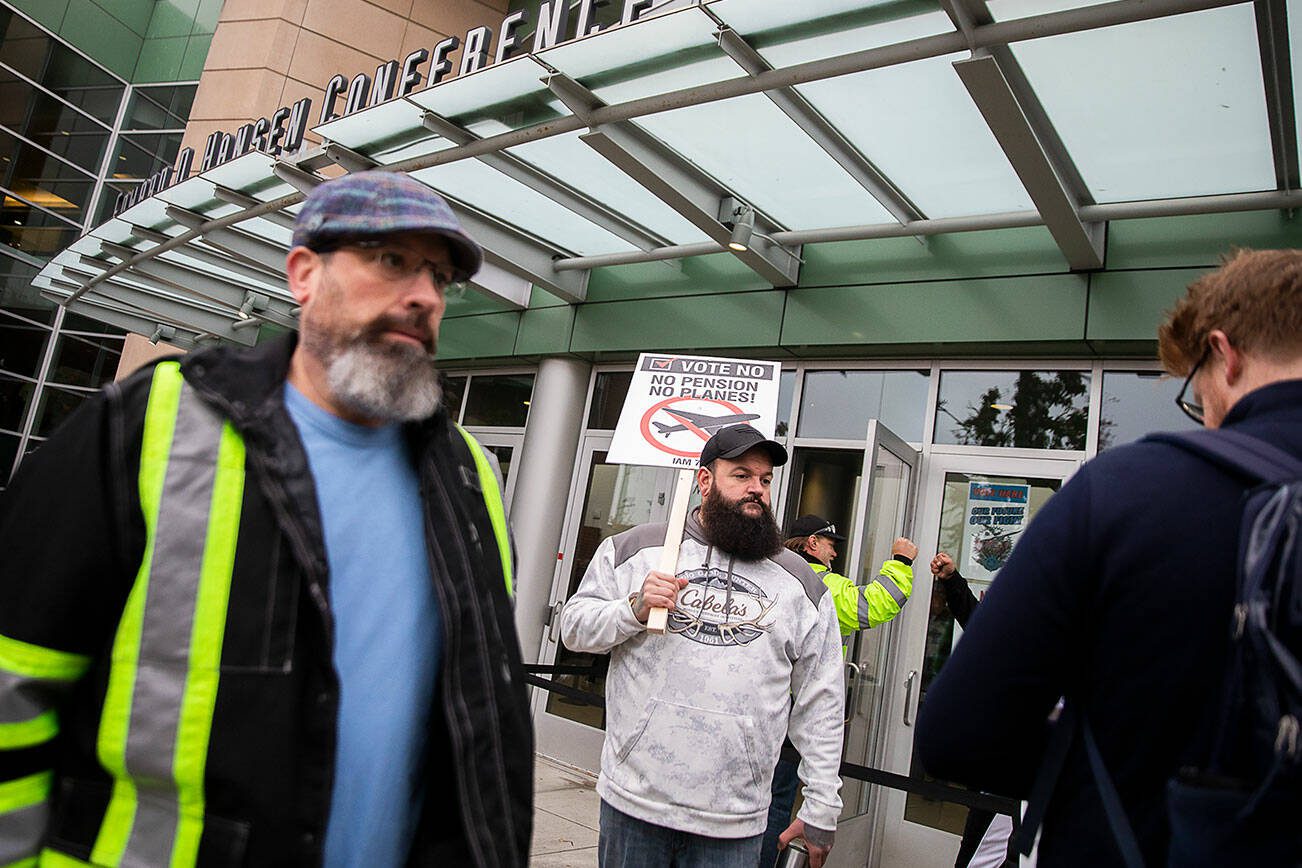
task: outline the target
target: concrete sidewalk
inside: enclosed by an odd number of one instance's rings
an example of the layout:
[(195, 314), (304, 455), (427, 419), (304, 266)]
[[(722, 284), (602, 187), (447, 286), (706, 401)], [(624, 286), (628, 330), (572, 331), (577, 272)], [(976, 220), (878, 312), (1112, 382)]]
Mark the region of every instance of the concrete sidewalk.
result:
[(538, 755), (535, 761), (534, 787), (535, 791), (534, 829), (529, 865), (533, 868), (597, 868), (598, 821), (600, 800), (595, 791), (595, 777)]

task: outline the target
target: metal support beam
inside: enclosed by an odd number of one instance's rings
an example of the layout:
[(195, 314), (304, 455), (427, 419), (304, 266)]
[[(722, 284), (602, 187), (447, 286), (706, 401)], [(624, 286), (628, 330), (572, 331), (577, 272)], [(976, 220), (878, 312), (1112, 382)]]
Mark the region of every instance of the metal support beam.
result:
[[(232, 258), (225, 258), (195, 245), (184, 245), (170, 251), (194, 259), (209, 266), (231, 272), (256, 284), (267, 285), (280, 289), (288, 296), (289, 292), (284, 275), (274, 273), (269, 270), (245, 264)], [(134, 237), (159, 243), (170, 240), (170, 236), (163, 235), (133, 225), (131, 233)], [(137, 255), (151, 251), (132, 250)]]
[[(104, 280), (95, 287), (96, 296), (118, 302), (141, 311), (147, 316), (157, 316), (191, 329), (210, 333), (227, 340), (250, 347), (256, 343), (256, 333), (250, 330), (240, 330), (233, 328), (234, 318), (198, 306), (192, 302), (172, 296), (166, 296), (130, 285), (118, 277)], [(81, 269), (65, 266), (64, 274), (89, 278), (96, 274), (90, 269)]]
[(1257, 0), (1254, 4), (1275, 171), (1277, 189), (1295, 190), (1302, 186), (1300, 175), (1295, 106), (1293, 89), (1286, 4), (1285, 0)]
[[(218, 200), (244, 208), (250, 208), (261, 204), (261, 200), (235, 190), (218, 185), (214, 185), (214, 197)], [(260, 218), (283, 228), (293, 231), (295, 221), (292, 215), (280, 211), (264, 213)]]
[[(337, 143), (327, 142), (323, 148), (325, 155), (332, 161), (350, 173), (365, 171), (376, 167), (379, 163), (375, 160)], [(300, 163), (297, 167), (303, 170), (308, 168)]]
[[(593, 223), (622, 238), (640, 249), (646, 250), (668, 245), (669, 241), (634, 222), (618, 211), (588, 196), (514, 155), (504, 152), (479, 155), (480, 161)], [(479, 136), (433, 112), (425, 112), (421, 122), (429, 130), (459, 146), (480, 140)]]
[(278, 161), (272, 165), (273, 174), (278, 178), (305, 195), (310, 193), (316, 187), (326, 180), (295, 165), (282, 161)]
[(1101, 224), (1085, 224), (1076, 211), (1079, 204), (1063, 184), (1019, 104), (997, 62), (992, 56), (985, 55), (954, 62), (954, 67), (1042, 217), (1047, 227), (1073, 271), (1097, 269), (1103, 267), (1105, 227)]
[(469, 282), (471, 287), (488, 297), (502, 301), (514, 309), (523, 310), (528, 308), (532, 291), (532, 281), (510, 272), (493, 262), (486, 260), (476, 274)]
[(190, 329), (174, 324), (160, 322), (161, 317), (152, 317), (146, 312), (139, 312), (90, 297), (86, 297), (70, 300), (71, 292), (77, 288), (77, 284), (52, 278), (50, 288), (41, 290), (41, 295), (54, 303), (64, 305), (68, 310), (137, 334), (149, 335), (161, 324), (173, 325), (178, 332), (166, 342), (182, 349), (193, 349), (201, 335)]
[(201, 232), (202, 238), (212, 246), (247, 259), (273, 271), (283, 279), (285, 275), (285, 251), (271, 243), (229, 227), (212, 227), (203, 216), (175, 205), (168, 205), (165, 210), (168, 217), (189, 230)]
[[(521, 232), (456, 202), (450, 202), (464, 229), (484, 250), (485, 262), (528, 282), (541, 286), (567, 302), (579, 303), (585, 300), (589, 273), (576, 271), (560, 272), (554, 266), (554, 261), (560, 257), (560, 252)], [(512, 290), (499, 295), (494, 288), (480, 286), (495, 296), (514, 304), (507, 296), (515, 295)]]
[[(902, 223), (925, 219), (925, 215), (866, 157), (792, 86), (767, 90), (764, 94), (888, 211)], [(773, 67), (738, 33), (724, 25), (717, 34), (721, 48), (750, 76), (772, 71)]]
[[(131, 275), (144, 275), (166, 283), (182, 292), (191, 293), (213, 303), (232, 308), (232, 318), (249, 290), (257, 291), (260, 287), (232, 282), (211, 273), (202, 272), (158, 258), (138, 263), (131, 271)], [(294, 304), (268, 295), (268, 307), (251, 314), (257, 318), (289, 328), (297, 328), (297, 321), (288, 313)], [(101, 246), (104, 251), (124, 261), (136, 255), (139, 251), (109, 242), (102, 241)]]
[[(631, 123), (620, 122), (593, 127), (579, 138), (726, 249), (732, 230), (721, 218), (725, 201), (734, 196), (715, 180)], [(746, 250), (728, 250), (769, 283), (779, 287), (796, 285), (800, 264), (799, 251), (765, 239), (781, 227), (756, 212), (754, 241)], [(581, 119), (602, 105), (595, 95), (572, 79), (559, 73), (547, 78), (548, 87)]]

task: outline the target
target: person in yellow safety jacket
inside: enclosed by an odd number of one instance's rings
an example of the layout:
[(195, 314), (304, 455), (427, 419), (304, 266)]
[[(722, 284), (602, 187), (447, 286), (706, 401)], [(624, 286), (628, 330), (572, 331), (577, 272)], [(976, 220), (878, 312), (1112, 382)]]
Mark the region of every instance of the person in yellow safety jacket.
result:
[[(784, 546), (805, 558), (833, 595), (844, 653), (854, 632), (875, 627), (888, 622), (898, 615), (911, 595), (913, 578), (912, 563), (918, 548), (910, 539), (900, 537), (892, 544), (892, 557), (884, 562), (874, 579), (860, 587), (851, 579), (832, 571), (829, 564), (837, 557), (836, 545), (847, 538), (836, 530), (836, 524), (816, 515), (809, 514), (798, 517), (789, 527)], [(774, 772), (768, 823), (757, 868), (772, 868), (777, 858), (780, 834), (788, 826), (798, 783), (798, 759), (780, 758)], [(794, 752), (784, 746), (784, 757)]]
[(836, 545), (846, 538), (837, 532), (834, 524), (816, 515), (805, 515), (795, 520), (790, 527), (785, 546), (805, 558), (833, 595), (843, 643), (848, 646), (850, 637), (857, 631), (874, 627), (892, 620), (902, 609), (912, 591), (912, 562), (918, 548), (907, 538), (898, 538), (892, 548), (892, 557), (884, 562), (875, 578), (863, 586), (858, 586), (849, 578), (832, 571), (830, 565), (837, 555)]

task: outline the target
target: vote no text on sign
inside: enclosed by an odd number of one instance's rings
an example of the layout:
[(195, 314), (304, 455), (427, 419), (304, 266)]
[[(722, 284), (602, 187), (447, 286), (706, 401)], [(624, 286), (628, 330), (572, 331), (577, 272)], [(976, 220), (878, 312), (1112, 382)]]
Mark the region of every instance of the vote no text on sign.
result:
[(696, 468), (704, 443), (720, 429), (737, 424), (750, 424), (768, 437), (775, 436), (780, 367), (778, 362), (648, 353), (640, 355), (608, 454), (608, 463), (683, 468)]

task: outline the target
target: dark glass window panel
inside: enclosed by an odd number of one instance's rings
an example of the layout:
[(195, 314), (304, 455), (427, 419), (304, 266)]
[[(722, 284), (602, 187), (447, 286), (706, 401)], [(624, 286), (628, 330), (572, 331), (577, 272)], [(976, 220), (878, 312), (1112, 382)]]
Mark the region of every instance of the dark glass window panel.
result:
[(133, 178), (144, 179), (163, 168), (173, 166), (181, 142), (181, 134), (137, 134), (120, 136), (108, 170), (114, 179)]
[(21, 427), (35, 387), (34, 383), (9, 376), (0, 371), (0, 429), (6, 429), (17, 432)]
[(98, 172), (109, 137), (109, 130), (86, 115), (42, 91), (0, 69), (0, 124), (45, 148), (69, 159), (91, 172)]
[(534, 378), (532, 374), (513, 375), (472, 376), (462, 424), (468, 426), (495, 426), (524, 427), (528, 413)]
[(64, 318), (61, 329), (67, 332), (84, 332), (93, 334), (120, 335), (126, 334), (123, 330), (95, 319), (72, 313), (67, 313)]
[(630, 372), (611, 372), (599, 373), (596, 378), (587, 427), (595, 429), (615, 429), (634, 373)]
[(97, 388), (115, 377), (121, 355), (123, 342), (121, 338), (102, 338), (63, 334), (59, 339), (52, 362), (49, 379), (57, 383)]
[(40, 297), (38, 290), (30, 284), (39, 270), (5, 254), (0, 248), (0, 308), (31, 320), (47, 324), (53, 321), (54, 303)]
[(1081, 450), (1085, 449), (1090, 373), (1082, 371), (944, 371), (941, 375), (934, 439), (935, 443), (1026, 448)]
[(22, 18), (6, 11), (0, 13), (0, 62), (38, 83), (108, 124), (115, 121), (124, 86), (105, 70), (51, 37)]
[(132, 130), (183, 129), (186, 125), (196, 89), (195, 85), (178, 85), (165, 87), (135, 87), (122, 129)]
[(930, 374), (924, 371), (832, 370), (807, 372), (804, 379), (797, 435), (801, 437), (859, 440), (866, 438), (869, 419), (877, 419), (906, 441), (922, 441)]
[[(71, 244), (80, 235), (80, 230), (62, 224), (58, 226), (26, 226), (21, 217), (9, 219), (7, 207), (0, 223), (0, 244), (6, 244), (34, 255), (50, 258)], [(51, 218), (43, 214), (36, 222), (40, 223)]]
[(15, 137), (7, 131), (0, 130), (0, 185), (28, 201), (80, 223), (83, 219), (81, 210), (87, 206), (94, 187), (94, 179), (71, 165)]
[(467, 376), (446, 376), (443, 382), (443, 405), (454, 420), (458, 420), (466, 388)]
[(19, 445), (19, 436), (11, 434), (0, 433), (0, 491), (4, 488), (10, 477), (11, 472), (14, 467)]
[(1200, 427), (1178, 409), (1174, 400), (1182, 385), (1182, 379), (1169, 377), (1157, 371), (1144, 372), (1105, 371), (1103, 377), (1098, 450), (1136, 441), (1150, 432), (1194, 429)]
[(50, 330), (39, 325), (21, 320), (0, 312), (0, 369), (26, 376), (37, 377)]
[(33, 426), (32, 433), (46, 437), (52, 435), (57, 429), (93, 392), (79, 392), (46, 386), (43, 390), (41, 399)]

